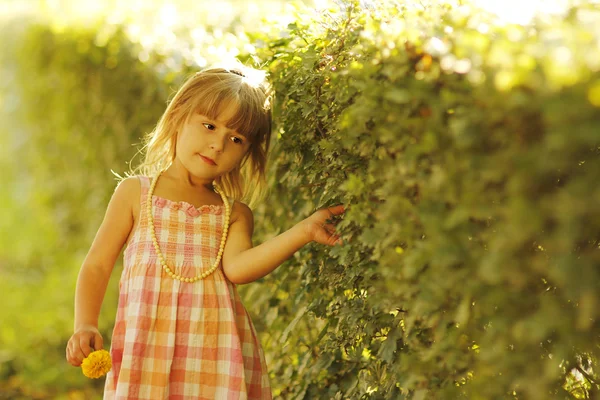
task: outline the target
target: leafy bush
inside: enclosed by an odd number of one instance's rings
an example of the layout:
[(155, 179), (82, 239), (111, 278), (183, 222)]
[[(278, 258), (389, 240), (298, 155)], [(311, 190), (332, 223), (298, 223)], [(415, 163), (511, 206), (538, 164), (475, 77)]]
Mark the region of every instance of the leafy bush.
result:
[(506, 398), (565, 398), (580, 385), (598, 394), (597, 365), (599, 344), (600, 264), (600, 186), (600, 59), (589, 51), (600, 47), (599, 14), (591, 5), (570, 10), (566, 18), (539, 19), (530, 26), (502, 25), (468, 6), (388, 7), (361, 9), (357, 3), (313, 21), (296, 21), (289, 41), (264, 50), (277, 94), (279, 138), (273, 164), (273, 196), (264, 213), (273, 226), (283, 226), (318, 207), (341, 202), (351, 206), (340, 226), (345, 233), (346, 245), (330, 250), (319, 248), (300, 253), (292, 264), (252, 291), (274, 293), (262, 307), (262, 315), (281, 316), (267, 346), (282, 398)]

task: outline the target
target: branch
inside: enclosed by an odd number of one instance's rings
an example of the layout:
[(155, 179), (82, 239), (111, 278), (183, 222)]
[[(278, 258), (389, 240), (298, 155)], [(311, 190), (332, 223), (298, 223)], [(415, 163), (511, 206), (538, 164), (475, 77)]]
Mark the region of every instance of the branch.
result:
[(589, 382), (597, 386), (598, 386), (598, 383), (586, 372), (578, 365), (577, 364), (576, 368)]

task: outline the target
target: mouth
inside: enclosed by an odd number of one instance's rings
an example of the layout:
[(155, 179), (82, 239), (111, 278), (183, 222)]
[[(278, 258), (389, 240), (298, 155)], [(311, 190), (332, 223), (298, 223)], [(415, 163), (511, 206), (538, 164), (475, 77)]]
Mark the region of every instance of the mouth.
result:
[(212, 165), (217, 165), (215, 161), (210, 158), (206, 157), (202, 155), (198, 155), (202, 158), (203, 162), (204, 160), (207, 164)]

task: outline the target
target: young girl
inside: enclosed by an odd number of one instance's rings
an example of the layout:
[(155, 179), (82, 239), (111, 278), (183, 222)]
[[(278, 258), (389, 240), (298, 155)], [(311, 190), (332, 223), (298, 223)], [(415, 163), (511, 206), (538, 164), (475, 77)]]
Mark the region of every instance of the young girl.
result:
[(108, 206), (107, 212), (80, 271), (76, 288), (74, 333), (67, 344), (66, 357), (72, 365), (79, 366), (88, 354), (103, 347), (103, 340), (97, 328), (99, 312), (113, 266), (124, 245), (124, 269), (121, 276), (119, 302), (111, 347), (113, 367), (106, 378), (104, 399), (271, 399), (271, 391), (263, 352), (253, 324), (238, 295), (235, 285), (252, 282), (267, 275), (300, 248), (312, 241), (331, 246), (342, 242), (329, 218), (344, 213), (343, 205), (319, 210), (287, 231), (256, 247), (252, 245), (253, 217), (250, 207), (238, 200), (256, 197), (256, 189), (264, 179), (266, 157), (271, 135), (271, 117), (268, 88), (265, 81), (255, 84), (247, 76), (258, 72), (250, 69), (233, 70), (213, 68), (198, 73), (186, 81), (172, 100), (146, 143), (145, 161), (138, 170), (142, 173), (120, 182)]

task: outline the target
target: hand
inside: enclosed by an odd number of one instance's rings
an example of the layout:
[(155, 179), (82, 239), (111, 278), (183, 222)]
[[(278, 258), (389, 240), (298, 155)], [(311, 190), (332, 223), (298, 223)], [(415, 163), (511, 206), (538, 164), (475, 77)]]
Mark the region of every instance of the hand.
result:
[(80, 366), (84, 358), (86, 358), (93, 350), (99, 350), (103, 348), (103, 340), (101, 335), (95, 326), (87, 325), (80, 328), (72, 335), (67, 344), (66, 351), (66, 358), (69, 363), (74, 366)]
[(338, 244), (342, 244), (343, 242), (339, 235), (336, 234), (335, 223), (329, 221), (332, 217), (343, 214), (345, 211), (345, 207), (341, 205), (321, 209), (317, 211), (309, 217), (302, 221), (303, 226), (310, 240), (323, 244), (331, 246)]

